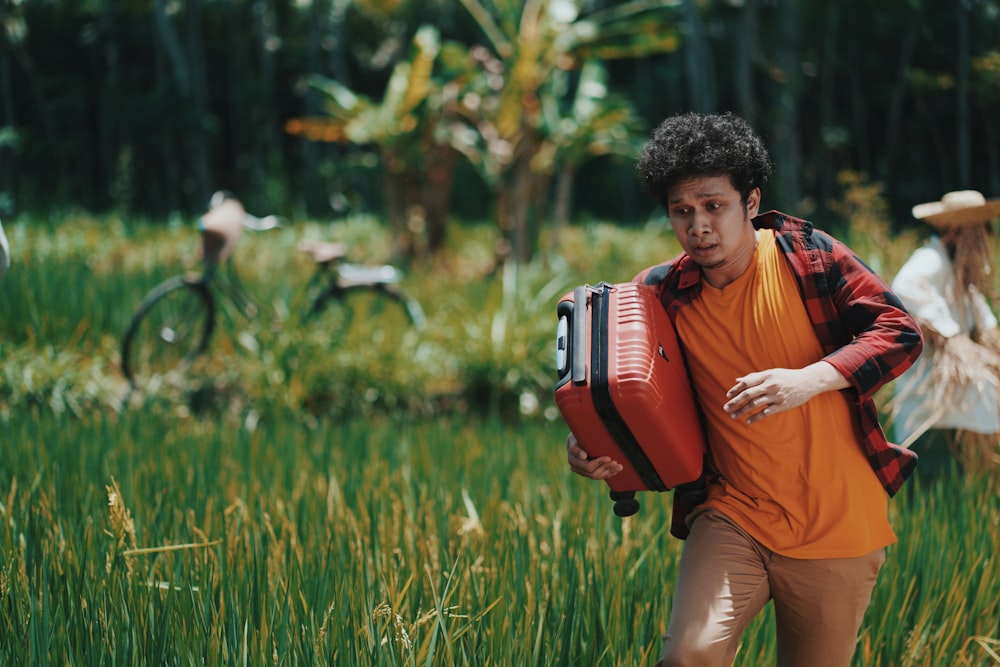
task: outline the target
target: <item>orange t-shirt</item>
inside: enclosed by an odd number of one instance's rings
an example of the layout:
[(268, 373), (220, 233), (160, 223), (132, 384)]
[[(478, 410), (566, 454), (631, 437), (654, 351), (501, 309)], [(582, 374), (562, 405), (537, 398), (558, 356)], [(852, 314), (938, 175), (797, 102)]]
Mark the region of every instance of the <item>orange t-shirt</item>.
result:
[(710, 486), (706, 506), (717, 508), (771, 550), (790, 557), (818, 559), (862, 556), (896, 541), (887, 516), (888, 497), (864, 456), (855, 414), (843, 392), (831, 391), (819, 394), (805, 404), (749, 425), (723, 412), (727, 392), (744, 374), (774, 368), (801, 368), (821, 359), (824, 355), (804, 307), (793, 272), (776, 247), (773, 230), (759, 230), (757, 250), (749, 268), (735, 281), (719, 290), (702, 281), (701, 294), (678, 313), (676, 327), (687, 354), (694, 386), (705, 413), (709, 446), (719, 481)]

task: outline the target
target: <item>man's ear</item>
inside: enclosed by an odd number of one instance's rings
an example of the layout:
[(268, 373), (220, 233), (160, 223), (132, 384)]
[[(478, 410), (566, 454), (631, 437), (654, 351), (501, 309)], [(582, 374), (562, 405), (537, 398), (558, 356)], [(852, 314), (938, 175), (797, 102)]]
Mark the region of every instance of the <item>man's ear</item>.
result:
[(754, 187), (747, 196), (747, 201), (746, 206), (749, 217), (754, 217), (758, 214), (761, 200), (761, 191), (759, 187)]

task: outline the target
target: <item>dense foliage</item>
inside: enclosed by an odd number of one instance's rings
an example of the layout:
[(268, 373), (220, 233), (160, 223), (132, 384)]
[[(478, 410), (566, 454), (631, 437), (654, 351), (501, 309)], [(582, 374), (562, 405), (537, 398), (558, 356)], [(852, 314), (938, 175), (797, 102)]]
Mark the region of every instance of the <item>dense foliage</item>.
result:
[[(556, 176), (569, 166), (577, 183), (571, 198), (577, 210), (622, 221), (643, 221), (652, 209), (632, 178), (627, 145), (580, 159), (586, 136), (566, 131), (566, 124), (582, 118), (589, 129), (599, 116), (573, 116), (577, 84), (586, 63), (606, 68), (609, 99), (628, 106), (639, 137), (669, 112), (737, 110), (761, 128), (775, 154), (778, 175), (764, 205), (814, 216), (839, 196), (836, 174), (848, 168), (883, 183), (893, 217), (906, 224), (910, 205), (962, 187), (1000, 193), (1000, 135), (995, 122), (1000, 106), (1000, 10), (995, 0), (778, 1), (560, 0), (526, 4), (512, 0), (189, 0), (183, 3), (158, 0), (3, 0), (0, 14), (0, 217), (71, 208), (159, 217), (175, 211), (187, 216), (201, 209), (211, 191), (220, 186), (239, 191), (255, 208), (326, 216), (330, 206), (382, 213), (399, 198), (383, 178), (394, 169), (378, 137), (321, 144), (284, 131), (290, 120), (324, 113), (324, 95), (307, 81), (316, 74), (382, 105), (393, 73), (412, 58), (412, 38), (433, 25), (451, 56), (435, 58), (429, 81), (444, 91), (455, 82), (475, 92), (484, 116), (465, 118), (470, 132), (492, 127), (509, 140), (502, 122), (488, 117), (491, 96), (520, 104), (517, 146), (550, 147), (533, 156), (536, 210), (513, 213), (532, 217), (539, 226), (564, 214), (548, 210), (567, 192)], [(483, 163), (445, 151), (433, 168), (453, 169), (456, 185), (445, 192), (447, 204), (464, 219), (506, 221), (503, 195), (513, 189), (518, 203), (528, 183), (493, 181)], [(645, 7), (627, 30), (608, 15)], [(439, 109), (432, 95), (414, 110), (416, 121)]]

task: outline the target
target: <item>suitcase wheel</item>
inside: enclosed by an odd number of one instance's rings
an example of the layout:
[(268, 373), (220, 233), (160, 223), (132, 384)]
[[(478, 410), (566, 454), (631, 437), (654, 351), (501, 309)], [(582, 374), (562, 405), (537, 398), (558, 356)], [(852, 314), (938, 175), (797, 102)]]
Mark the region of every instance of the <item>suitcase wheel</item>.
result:
[(637, 501), (635, 491), (628, 491), (622, 492), (610, 491), (610, 498), (615, 501), (614, 507), (614, 511), (617, 516), (622, 517), (630, 516), (638, 512), (641, 504)]

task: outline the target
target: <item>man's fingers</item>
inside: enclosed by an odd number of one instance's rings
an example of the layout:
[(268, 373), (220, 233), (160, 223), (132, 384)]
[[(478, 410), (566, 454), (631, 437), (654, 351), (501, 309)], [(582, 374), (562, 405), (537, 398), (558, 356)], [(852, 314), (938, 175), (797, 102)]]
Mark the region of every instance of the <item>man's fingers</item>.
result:
[(614, 475), (622, 470), (622, 465), (607, 457), (601, 457), (594, 459), (584, 459), (576, 458), (571, 456), (569, 461), (571, 469), (576, 473), (589, 478), (597, 480), (605, 479)]
[(572, 471), (582, 476), (598, 480), (605, 479), (619, 473), (624, 468), (621, 464), (606, 456), (590, 458), (583, 448), (579, 446), (577, 438), (571, 433), (567, 437), (567, 456), (569, 465)]
[(590, 471), (589, 477), (596, 480), (601, 480), (606, 479), (616, 474), (622, 470), (622, 466), (616, 462), (607, 457), (602, 457), (593, 461), (595, 465)]
[(736, 379), (735, 383), (731, 389), (727, 393), (727, 398), (732, 398), (751, 388), (760, 385), (764, 380), (766, 376), (762, 373), (753, 373)]

